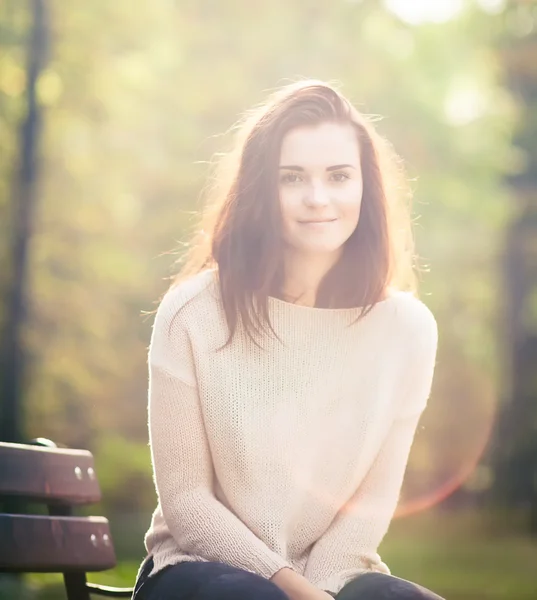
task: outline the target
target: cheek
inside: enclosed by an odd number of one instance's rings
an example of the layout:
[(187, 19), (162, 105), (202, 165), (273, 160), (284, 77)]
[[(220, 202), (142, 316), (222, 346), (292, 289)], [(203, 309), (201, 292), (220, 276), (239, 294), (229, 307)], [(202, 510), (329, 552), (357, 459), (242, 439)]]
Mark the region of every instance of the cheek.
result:
[(341, 216), (347, 221), (356, 225), (359, 218), (362, 200), (362, 191), (361, 188), (350, 191), (349, 189), (349, 193), (344, 194), (340, 197), (338, 202)]
[(298, 207), (300, 203), (300, 199), (296, 191), (292, 189), (284, 189), (279, 192), (279, 197), (281, 214), (283, 222), (286, 223), (295, 219)]

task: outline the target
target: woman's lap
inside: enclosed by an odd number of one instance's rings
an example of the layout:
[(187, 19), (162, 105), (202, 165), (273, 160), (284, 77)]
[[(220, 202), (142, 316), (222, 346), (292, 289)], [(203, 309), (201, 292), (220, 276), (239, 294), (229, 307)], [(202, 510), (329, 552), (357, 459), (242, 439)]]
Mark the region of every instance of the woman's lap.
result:
[[(184, 562), (166, 568), (154, 576), (147, 579), (143, 575), (151, 570), (152, 563), (147, 563), (135, 588), (134, 600), (288, 600), (287, 595), (269, 580), (249, 572), (238, 569), (222, 563), (208, 562)], [(337, 600), (443, 600), (440, 596), (412, 582), (392, 576), (378, 573), (367, 573), (348, 583), (336, 596)]]
[(232, 567), (223, 563), (209, 562), (184, 562), (169, 567), (146, 580), (134, 596), (134, 600), (254, 600), (288, 600), (287, 596), (283, 591), (270, 581), (258, 575)]
[(444, 600), (443, 598), (430, 590), (410, 581), (393, 576), (380, 573), (366, 573), (349, 582), (336, 596), (337, 600), (439, 600)]

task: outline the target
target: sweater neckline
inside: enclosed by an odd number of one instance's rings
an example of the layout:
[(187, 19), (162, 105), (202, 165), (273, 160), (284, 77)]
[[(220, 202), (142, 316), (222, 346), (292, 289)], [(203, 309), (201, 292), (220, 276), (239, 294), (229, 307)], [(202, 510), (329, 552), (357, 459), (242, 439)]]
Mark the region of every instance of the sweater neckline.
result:
[[(290, 310), (303, 314), (320, 315), (328, 314), (348, 315), (352, 316), (357, 315), (363, 310), (364, 306), (351, 307), (345, 308), (329, 308), (310, 306), (298, 304), (281, 299), (274, 296), (268, 296), (269, 306), (273, 306), (275, 308)], [(390, 303), (395, 297), (403, 292), (399, 290), (394, 290), (388, 294), (385, 298), (375, 303), (371, 310), (373, 310), (377, 307)]]
[[(336, 315), (340, 317), (358, 317), (364, 306), (351, 307), (345, 308), (328, 308), (309, 306), (294, 303), (269, 295), (268, 298), (268, 307), (271, 312), (277, 311), (281, 314), (285, 311), (291, 312), (297, 316), (305, 317), (323, 316)], [(397, 289), (392, 289), (385, 298), (375, 303), (370, 312), (381, 306), (389, 304), (396, 298), (402, 295), (412, 293)], [(216, 268), (211, 268), (206, 271), (213, 279), (211, 279), (218, 289), (217, 279), (218, 273)]]

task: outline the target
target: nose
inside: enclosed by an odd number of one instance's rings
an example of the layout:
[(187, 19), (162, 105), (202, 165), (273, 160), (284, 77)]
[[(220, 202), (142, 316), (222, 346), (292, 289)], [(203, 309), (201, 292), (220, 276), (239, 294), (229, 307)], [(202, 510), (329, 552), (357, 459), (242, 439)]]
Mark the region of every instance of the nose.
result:
[(328, 191), (322, 183), (312, 182), (307, 191), (304, 200), (305, 204), (311, 207), (320, 207), (325, 206), (329, 204), (329, 198)]

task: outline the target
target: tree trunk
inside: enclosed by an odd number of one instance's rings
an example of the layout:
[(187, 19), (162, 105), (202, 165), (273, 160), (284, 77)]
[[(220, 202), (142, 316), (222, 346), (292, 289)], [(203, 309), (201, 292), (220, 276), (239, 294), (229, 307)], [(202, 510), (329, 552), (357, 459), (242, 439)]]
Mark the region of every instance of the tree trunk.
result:
[(25, 357), (22, 332), (26, 317), (26, 292), (28, 273), (28, 251), (36, 202), (36, 184), (38, 173), (38, 152), (37, 147), (41, 124), (41, 116), (36, 97), (36, 83), (46, 59), (47, 41), (47, 25), (45, 0), (31, 0), (32, 26), (29, 36), (27, 62), (27, 86), (26, 91), (27, 113), (20, 127), (19, 144), (20, 151), (17, 171), (14, 178), (12, 200), (12, 237), (8, 267), (9, 271), (5, 302), (5, 313), (4, 330), (1, 338), (0, 367), (0, 439), (8, 441), (19, 441), (23, 440), (22, 397)]

